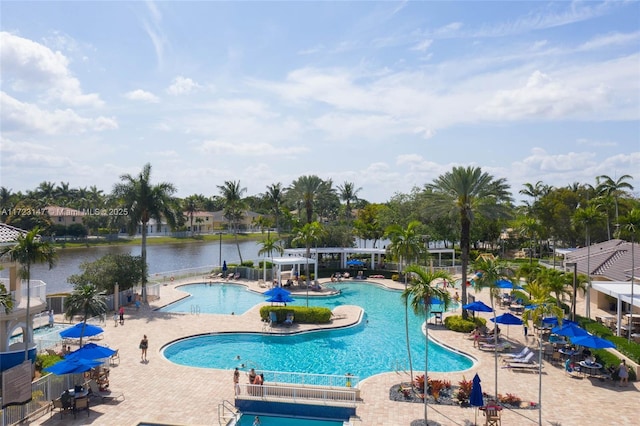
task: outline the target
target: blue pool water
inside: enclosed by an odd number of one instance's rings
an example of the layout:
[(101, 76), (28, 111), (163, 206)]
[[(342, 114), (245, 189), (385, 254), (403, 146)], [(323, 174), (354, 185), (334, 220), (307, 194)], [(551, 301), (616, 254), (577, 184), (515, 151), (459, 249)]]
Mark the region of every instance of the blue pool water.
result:
[[(33, 329), (33, 335), (35, 341), (39, 339), (55, 341), (61, 340), (59, 333), (64, 330), (71, 326), (68, 324), (54, 324), (53, 327), (46, 326), (40, 327)], [(23, 341), (22, 336), (22, 332), (11, 337), (9, 343), (10, 345), (14, 343)]]
[[(245, 366), (266, 370), (342, 375), (348, 372), (363, 378), (388, 371), (408, 371), (407, 351), (405, 339), (404, 308), (399, 291), (390, 290), (374, 284), (362, 283), (339, 283), (334, 286), (342, 291), (336, 296), (310, 298), (309, 305), (333, 308), (339, 305), (357, 305), (365, 309), (365, 316), (361, 324), (348, 328), (289, 335), (272, 335), (257, 333), (227, 333), (187, 338), (169, 345), (163, 349), (164, 356), (172, 362), (183, 365), (208, 368), (229, 369)], [(429, 371), (464, 371), (472, 366), (472, 360), (465, 356), (448, 350), (430, 341), (429, 346)], [(409, 311), (409, 330), (414, 370), (424, 370), (425, 339), (420, 327), (425, 319)], [(305, 297), (296, 296), (296, 301), (290, 305), (306, 305)], [(235, 286), (226, 292), (239, 291), (246, 295), (246, 291)], [(234, 296), (232, 300), (241, 298)]]
[(201, 313), (226, 314), (232, 314), (240, 315), (266, 299), (263, 295), (249, 290), (245, 286), (234, 284), (218, 284), (213, 285), (205, 284), (191, 284), (178, 287), (179, 290), (189, 293), (191, 295), (187, 297), (160, 309), (160, 311), (167, 312), (172, 312), (191, 313), (191, 306), (198, 306)]
[[(339, 421), (311, 420), (297, 418), (267, 416), (259, 415), (260, 423), (261, 426), (343, 426), (343, 422)], [(241, 418), (237, 426), (252, 426), (255, 418), (255, 415), (244, 414)]]

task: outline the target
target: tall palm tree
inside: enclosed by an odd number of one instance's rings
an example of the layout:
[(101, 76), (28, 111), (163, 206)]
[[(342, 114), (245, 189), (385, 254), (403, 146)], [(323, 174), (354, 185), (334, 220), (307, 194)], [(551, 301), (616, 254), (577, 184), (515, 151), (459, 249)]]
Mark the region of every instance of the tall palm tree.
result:
[(238, 226), (243, 217), (243, 213), (246, 207), (246, 205), (242, 198), (247, 189), (241, 186), (240, 181), (225, 181), (223, 185), (218, 185), (218, 187), (224, 200), (224, 217), (228, 220), (233, 231), (240, 262), (242, 264), (243, 261), (238, 238)]
[(177, 223), (178, 206), (176, 200), (172, 197), (176, 190), (173, 184), (167, 182), (151, 185), (151, 166), (148, 162), (138, 176), (127, 174), (119, 176), (122, 182), (114, 185), (113, 194), (128, 210), (127, 225), (129, 233), (133, 236), (140, 225), (141, 233), (142, 283), (142, 292), (143, 302), (147, 302), (146, 284), (147, 280), (147, 254), (146, 250), (147, 244), (148, 224), (151, 219), (155, 219), (159, 224), (164, 218), (172, 229)]
[[(486, 257), (478, 257), (473, 264), (474, 269), (481, 272), (474, 280), (476, 290), (479, 291), (485, 288), (489, 290), (491, 307), (493, 312), (494, 326), (497, 328), (495, 303), (494, 302), (499, 296), (499, 289), (497, 285), (498, 281), (502, 279), (508, 279), (514, 273), (503, 260)], [(494, 358), (495, 380), (495, 397), (497, 401), (498, 389), (498, 357), (497, 353), (498, 333), (494, 332)]]
[[(518, 230), (524, 235), (528, 237), (529, 241), (529, 263), (532, 264), (532, 259), (534, 250), (537, 245), (537, 237), (540, 226), (538, 220), (533, 217), (524, 217), (518, 225)], [(534, 244), (534, 239), (536, 241)]]
[[(430, 307), (434, 299), (438, 299), (442, 303), (442, 307), (445, 312), (448, 308), (450, 303), (450, 295), (446, 289), (436, 287), (433, 283), (437, 280), (446, 280), (451, 281), (451, 276), (447, 273), (441, 270), (431, 272), (423, 267), (416, 265), (410, 265), (404, 271), (411, 274), (411, 280), (410, 285), (401, 293), (406, 306), (410, 304), (413, 310), (417, 314), (423, 314), (425, 318), (425, 370), (424, 375), (425, 379), (424, 415), (425, 424), (428, 424), (427, 405), (427, 399), (426, 395), (427, 391), (428, 363), (428, 345), (429, 341), (428, 328), (428, 322), (430, 314)], [(413, 376), (411, 376), (411, 383), (413, 383)]]
[(556, 304), (559, 308), (565, 295), (571, 297), (572, 293), (573, 279), (572, 275), (556, 269), (542, 268), (541, 273), (537, 276), (536, 280), (549, 291), (548, 292), (554, 295), (556, 300)]
[(200, 207), (198, 201), (197, 196), (189, 196), (183, 200), (183, 207), (184, 211), (190, 219), (190, 224), (191, 236), (194, 237), (194, 229), (193, 225), (194, 219), (194, 214), (199, 211)]
[(48, 241), (42, 241), (38, 235), (41, 230), (37, 227), (23, 235), (19, 235), (15, 245), (3, 248), (0, 252), (0, 256), (7, 255), (12, 262), (16, 262), (21, 265), (20, 274), (21, 278), (26, 281), (27, 287), (26, 322), (25, 320), (26, 328), (23, 338), (25, 346), (25, 361), (28, 360), (28, 345), (32, 340), (32, 324), (30, 314), (30, 279), (31, 265), (37, 263), (47, 263), (50, 269), (55, 265), (56, 259), (56, 254), (53, 245)]
[[(416, 261), (426, 254), (426, 249), (419, 232), (421, 224), (419, 221), (411, 221), (406, 228), (394, 224), (388, 227), (385, 232), (391, 243), (387, 246), (387, 250), (392, 258), (398, 260), (399, 266), (399, 270), (404, 276), (405, 291), (407, 290), (408, 284), (408, 278), (405, 268), (408, 264)], [(407, 349), (411, 380), (413, 380), (413, 373), (412, 358), (409, 339), (409, 326), (408, 307), (405, 303), (405, 337)]]
[[(440, 176), (432, 183), (425, 186), (428, 191), (425, 195), (433, 201), (433, 210), (443, 216), (456, 213), (459, 218), (462, 271), (462, 304), (467, 304), (467, 289), (465, 284), (467, 280), (467, 271), (469, 263), (470, 239), (470, 232), (475, 215), (479, 213), (490, 219), (501, 218), (506, 218), (509, 214), (508, 204), (511, 200), (509, 186), (504, 178), (497, 179), (476, 167), (455, 167), (450, 171)], [(462, 313), (464, 319), (468, 318), (468, 312), (464, 309)]]
[[(631, 234), (631, 257), (632, 261), (631, 270), (631, 300), (634, 301), (634, 288), (636, 272), (635, 257), (635, 238), (640, 228), (640, 208), (633, 208), (623, 219), (623, 229)], [(632, 302), (629, 306), (629, 313), (633, 314), (633, 305)], [(627, 333), (628, 342), (630, 342), (632, 332)]]
[(610, 177), (606, 175), (601, 175), (596, 178), (597, 187), (606, 194), (614, 198), (616, 227), (617, 228), (619, 224), (619, 220), (618, 199), (621, 194), (623, 194), (625, 189), (633, 190), (634, 186), (626, 181), (634, 178), (630, 175), (625, 174), (621, 176), (615, 181)]
[(34, 195), (41, 200), (46, 204), (50, 203), (54, 200), (55, 196), (55, 189), (56, 187), (54, 182), (42, 181), (36, 189)]
[(79, 344), (82, 348), (82, 342), (87, 321), (91, 317), (102, 315), (107, 312), (107, 307), (104, 296), (101, 295), (97, 287), (91, 284), (84, 284), (75, 287), (74, 291), (65, 301), (65, 308), (66, 306), (65, 316), (70, 319), (79, 314), (83, 314), (83, 325)]
[(351, 203), (359, 201), (357, 195), (362, 189), (361, 187), (355, 188), (355, 184), (350, 182), (344, 181), (343, 185), (339, 185), (337, 188), (339, 192), (340, 199), (346, 203), (345, 213), (347, 220), (351, 220)]
[(288, 194), (298, 203), (301, 203), (306, 213), (306, 223), (311, 223), (313, 220), (313, 215), (316, 202), (322, 195), (326, 188), (325, 182), (317, 176), (313, 175), (308, 175), (300, 177), (292, 183), (288, 190)]
[(308, 307), (308, 290), (310, 286), (310, 276), (308, 259), (310, 258), (310, 251), (311, 245), (320, 241), (325, 233), (323, 226), (318, 222), (312, 222), (310, 223), (306, 223), (301, 227), (294, 229), (294, 238), (292, 239), (292, 243), (297, 244), (304, 244), (306, 249), (306, 257), (307, 259), (305, 272), (306, 274), (306, 279), (307, 297), (306, 303)]
[(284, 202), (285, 191), (282, 187), (282, 184), (280, 182), (267, 186), (267, 190), (265, 193), (265, 199), (271, 210), (273, 214), (275, 222), (276, 231), (280, 234), (279, 218), (281, 213), (281, 208)]
[(585, 243), (587, 246), (587, 273), (589, 281), (587, 286), (585, 303), (586, 307), (585, 316), (590, 319), (590, 296), (591, 280), (590, 259), (591, 233), (591, 228), (599, 222), (602, 218), (602, 214), (593, 206), (589, 206), (582, 208), (578, 208), (575, 212), (573, 217), (574, 223), (584, 226), (585, 232)]

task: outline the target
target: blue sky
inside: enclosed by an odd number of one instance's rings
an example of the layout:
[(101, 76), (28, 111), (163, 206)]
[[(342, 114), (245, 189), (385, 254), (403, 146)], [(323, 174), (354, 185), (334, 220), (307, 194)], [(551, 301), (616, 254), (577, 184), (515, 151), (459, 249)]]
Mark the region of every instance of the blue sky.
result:
[(238, 179), (249, 195), (263, 193), (269, 184), (281, 182), (285, 187), (301, 175), (315, 174), (338, 185), (348, 181), (362, 188), (359, 195), (372, 202), (384, 202), (397, 192), (408, 193), (458, 165), (477, 165), (495, 176), (507, 178), (516, 197), (523, 183), (541, 181), (558, 187), (576, 182), (595, 184), (595, 176), (633, 174), (636, 196), (640, 191), (640, 5), (637, 1), (595, 2), (141, 2), (1, 2), (1, 29), (1, 173), (1, 185), (16, 191), (35, 188), (41, 181), (69, 182), (72, 187), (96, 186), (108, 193), (123, 173), (137, 174), (147, 162), (151, 163), (153, 180), (174, 182), (181, 197), (196, 193), (219, 195), (217, 184)]

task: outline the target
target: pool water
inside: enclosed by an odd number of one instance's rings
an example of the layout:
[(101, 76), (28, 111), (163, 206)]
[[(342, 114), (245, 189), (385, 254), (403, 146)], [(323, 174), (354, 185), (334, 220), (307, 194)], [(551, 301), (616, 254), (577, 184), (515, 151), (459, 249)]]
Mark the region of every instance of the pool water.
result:
[[(44, 326), (33, 329), (33, 334), (34, 340), (40, 339), (45, 340), (50, 340), (54, 341), (61, 340), (59, 333), (64, 330), (71, 326), (68, 324), (54, 324), (54, 327)], [(11, 344), (23, 341), (22, 337), (22, 333), (11, 336), (9, 344)]]
[[(343, 421), (338, 421), (314, 420), (297, 418), (281, 417), (259, 415), (260, 423), (261, 426), (343, 426)], [(256, 415), (243, 414), (236, 426), (252, 426)]]
[[(288, 335), (276, 335), (257, 333), (225, 333), (187, 338), (168, 345), (163, 351), (164, 356), (172, 362), (182, 365), (217, 369), (252, 368), (263, 370), (324, 374), (354, 374), (362, 379), (380, 373), (394, 371), (409, 371), (405, 335), (404, 306), (399, 291), (390, 290), (376, 284), (364, 283), (339, 283), (334, 286), (342, 291), (336, 296), (309, 298), (309, 305), (333, 308), (340, 305), (356, 305), (365, 309), (365, 316), (360, 324), (354, 327)], [(474, 362), (469, 358), (430, 341), (429, 346), (429, 370), (443, 372), (464, 370), (470, 368)], [(424, 370), (425, 338), (420, 328), (425, 318), (416, 316), (410, 309), (409, 314), (409, 329), (413, 366), (413, 370)], [(291, 305), (306, 305), (304, 295), (299, 295)]]
[(266, 298), (261, 294), (248, 290), (245, 286), (234, 284), (216, 284), (191, 284), (178, 287), (179, 290), (189, 293), (191, 295), (158, 310), (165, 312), (191, 313), (192, 306), (198, 306), (201, 313), (226, 314), (232, 314), (241, 315), (259, 303), (263, 302)]

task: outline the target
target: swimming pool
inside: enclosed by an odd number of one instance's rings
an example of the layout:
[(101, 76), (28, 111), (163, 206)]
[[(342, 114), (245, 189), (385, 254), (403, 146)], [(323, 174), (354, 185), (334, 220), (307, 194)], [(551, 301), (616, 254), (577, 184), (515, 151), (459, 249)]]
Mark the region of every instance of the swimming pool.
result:
[[(181, 365), (220, 369), (247, 368), (257, 368), (263, 370), (342, 375), (348, 372), (363, 378), (384, 372), (399, 371), (408, 371), (407, 351), (405, 339), (404, 308), (399, 291), (390, 290), (378, 285), (369, 283), (338, 283), (334, 286), (342, 291), (339, 295), (309, 299), (309, 305), (333, 308), (344, 304), (361, 306), (365, 311), (365, 317), (361, 323), (353, 327), (287, 335), (274, 335), (258, 333), (225, 333), (191, 337), (167, 345), (162, 351), (168, 360)], [(466, 356), (449, 350), (430, 341), (429, 346), (429, 370), (442, 372), (466, 370), (472, 366), (473, 361)], [(424, 319), (409, 312), (409, 326), (411, 347), (414, 370), (424, 370), (424, 335), (420, 329)], [(290, 304), (306, 305), (305, 296), (297, 297), (296, 301)]]
[[(36, 328), (33, 329), (33, 336), (34, 340), (56, 341), (60, 341), (62, 339), (59, 335), (60, 332), (70, 327), (70, 324), (54, 324), (53, 328), (48, 326), (48, 325)], [(11, 344), (23, 341), (22, 336), (22, 332), (18, 334), (14, 335), (10, 338), (9, 344)]]
[[(287, 417), (267, 416), (259, 415), (260, 422), (260, 426), (343, 426), (343, 421), (334, 421), (318, 420)], [(243, 414), (236, 426), (252, 426), (256, 415)]]
[(248, 290), (246, 286), (235, 284), (221, 284), (190, 284), (177, 287), (180, 290), (189, 293), (189, 296), (164, 307), (158, 310), (164, 312), (191, 313), (191, 306), (198, 306), (201, 313), (224, 314), (232, 314), (241, 315), (259, 303), (264, 302), (265, 298), (262, 294)]

